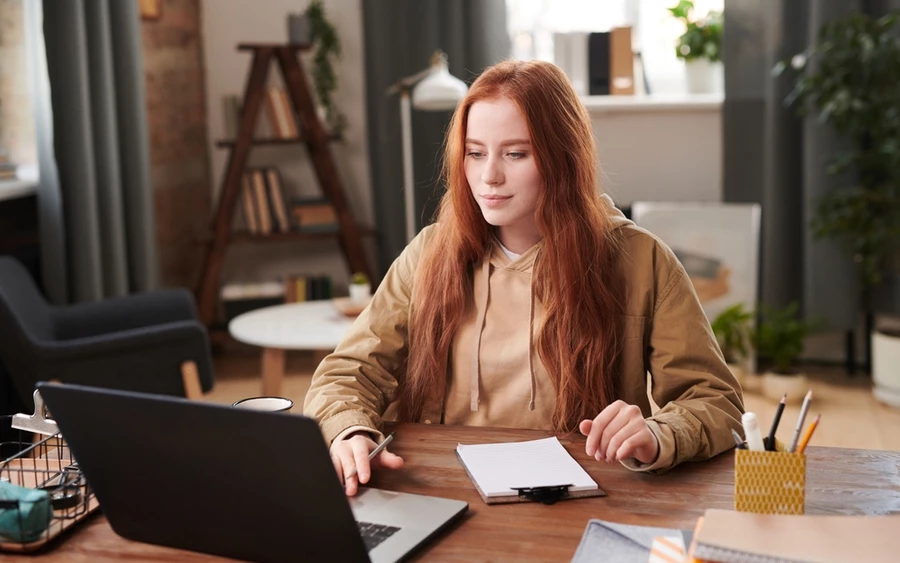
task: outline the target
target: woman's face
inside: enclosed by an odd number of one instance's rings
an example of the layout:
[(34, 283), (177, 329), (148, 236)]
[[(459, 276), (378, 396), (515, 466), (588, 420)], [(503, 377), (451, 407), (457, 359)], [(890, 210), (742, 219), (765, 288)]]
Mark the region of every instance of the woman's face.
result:
[(542, 189), (542, 182), (534, 156), (532, 143), (524, 115), (513, 101), (504, 97), (475, 102), (468, 111), (465, 148), (465, 172), (472, 194), (479, 206), (486, 221), (497, 228), (501, 242), (514, 252), (522, 252), (538, 241), (540, 237), (535, 220), (535, 211), (539, 194)]

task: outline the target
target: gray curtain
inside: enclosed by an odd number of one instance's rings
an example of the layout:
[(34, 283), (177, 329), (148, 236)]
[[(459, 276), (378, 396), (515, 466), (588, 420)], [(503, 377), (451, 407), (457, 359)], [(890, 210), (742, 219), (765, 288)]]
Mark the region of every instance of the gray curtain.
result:
[[(469, 83), (487, 66), (508, 57), (511, 50), (506, 26), (506, 8), (504, 0), (366, 0), (362, 2), (365, 43), (366, 87), (370, 157), (375, 213), (379, 234), (379, 268), (383, 273), (406, 245), (404, 217), (400, 113), (398, 96), (386, 96), (385, 91), (398, 80), (428, 67), (432, 53), (439, 48), (448, 54), (450, 73)], [(414, 109), (412, 117), (416, 213), (419, 228), (430, 222), (441, 193), (437, 185), (443, 136), (452, 112), (422, 112)]]
[(726, 25), (723, 49), (725, 69), (725, 98), (723, 110), (724, 176), (724, 200), (731, 202), (759, 202), (762, 206), (761, 276), (761, 301), (778, 308), (794, 300), (800, 301), (806, 317), (823, 316), (834, 330), (854, 330), (858, 325), (860, 306), (854, 265), (831, 240), (814, 240), (808, 225), (821, 196), (834, 187), (837, 181), (824, 172), (829, 159), (839, 147), (841, 141), (812, 117), (800, 120), (793, 108), (785, 107), (784, 100), (792, 88), (790, 72), (776, 78), (770, 72), (776, 63), (804, 50), (815, 38), (822, 24), (860, 9), (878, 16), (900, 6), (900, 0), (770, 0), (725, 0)]
[(150, 175), (140, 26), (137, 2), (113, 0), (49, 0), (25, 3), (29, 53), (33, 75), (33, 95), (40, 178), (38, 192), (43, 284), (51, 302), (61, 303), (100, 299), (156, 287), (158, 276), (152, 190)]

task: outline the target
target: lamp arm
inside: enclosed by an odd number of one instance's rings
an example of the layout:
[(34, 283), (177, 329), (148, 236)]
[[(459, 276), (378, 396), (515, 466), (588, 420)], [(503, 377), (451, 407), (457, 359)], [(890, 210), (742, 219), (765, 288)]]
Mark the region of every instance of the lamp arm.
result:
[(433, 67), (429, 67), (417, 73), (400, 79), (386, 90), (386, 95), (390, 96), (402, 91), (411, 89), (415, 84), (426, 77), (433, 71)]
[(401, 89), (400, 101), (403, 166), (404, 203), (407, 243), (414, 238), (416, 232), (415, 221), (415, 205), (414, 182), (412, 147), (411, 105), (409, 88)]

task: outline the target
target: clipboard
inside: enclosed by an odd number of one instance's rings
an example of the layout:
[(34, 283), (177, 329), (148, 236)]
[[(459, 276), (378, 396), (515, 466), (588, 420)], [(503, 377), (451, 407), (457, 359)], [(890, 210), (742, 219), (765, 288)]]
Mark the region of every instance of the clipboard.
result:
[(540, 502), (544, 504), (553, 504), (558, 501), (584, 498), (608, 496), (605, 490), (598, 484), (596, 489), (570, 491), (571, 484), (560, 484), (551, 486), (531, 487), (521, 487), (511, 489), (512, 493), (508, 496), (487, 496), (457, 450), (455, 452), (456, 456), (484, 502), (489, 505), (531, 502)]

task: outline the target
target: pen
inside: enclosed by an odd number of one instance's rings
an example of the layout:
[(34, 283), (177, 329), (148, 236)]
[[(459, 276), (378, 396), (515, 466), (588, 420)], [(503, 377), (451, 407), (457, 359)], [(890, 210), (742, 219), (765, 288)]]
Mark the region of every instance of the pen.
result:
[(765, 446), (768, 451), (776, 451), (775, 442), (775, 434), (785, 407), (787, 394), (785, 393), (780, 401), (775, 414)]
[(803, 453), (807, 445), (821, 418), (821, 414), (818, 414), (809, 425), (797, 450), (798, 453)]
[[(380, 452), (384, 450), (387, 446), (393, 439), (395, 435), (395, 432), (392, 432), (380, 443), (369, 453), (369, 461), (373, 460)], [(357, 475), (357, 469), (354, 467), (348, 475), (346, 475), (344, 479), (345, 481)]]
[(737, 433), (734, 429), (730, 429), (735, 442), (737, 449), (746, 449), (744, 442), (739, 433)]
[(787, 451), (792, 453), (796, 451), (802, 428), (811, 402), (812, 393), (811, 388), (805, 396), (790, 445)]

